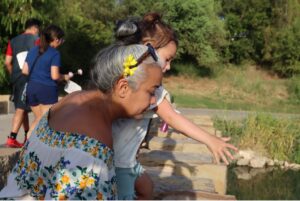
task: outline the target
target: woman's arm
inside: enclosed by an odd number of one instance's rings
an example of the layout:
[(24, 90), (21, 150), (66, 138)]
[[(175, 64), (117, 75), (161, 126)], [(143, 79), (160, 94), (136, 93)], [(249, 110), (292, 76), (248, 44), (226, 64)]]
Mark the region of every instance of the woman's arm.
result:
[(171, 104), (165, 98), (157, 107), (156, 112), (163, 120), (173, 128), (198, 141), (206, 144), (212, 152), (218, 164), (221, 158), (226, 164), (229, 164), (227, 157), (233, 159), (233, 155), (229, 152), (228, 148), (238, 152), (238, 150), (236, 147), (228, 143), (227, 142), (231, 139), (227, 137), (222, 137), (220, 138), (210, 134), (200, 128), (182, 115), (177, 113), (173, 108)]
[(67, 81), (71, 78), (70, 77), (68, 74), (60, 74), (59, 69), (59, 67), (57, 66), (51, 66), (51, 77), (53, 80), (62, 81), (64, 80)]

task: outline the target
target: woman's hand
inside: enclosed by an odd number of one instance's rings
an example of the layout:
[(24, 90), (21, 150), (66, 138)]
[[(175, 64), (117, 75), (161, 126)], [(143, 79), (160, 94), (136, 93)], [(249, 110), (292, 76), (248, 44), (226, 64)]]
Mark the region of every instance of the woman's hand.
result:
[(71, 72), (67, 72), (69, 73), (65, 75), (65, 80), (68, 81), (75, 75)]

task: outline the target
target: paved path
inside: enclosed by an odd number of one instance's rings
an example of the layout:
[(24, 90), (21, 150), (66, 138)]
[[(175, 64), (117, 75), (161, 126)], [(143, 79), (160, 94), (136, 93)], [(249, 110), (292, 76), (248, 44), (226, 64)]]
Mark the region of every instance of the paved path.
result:
[[(11, 129), (13, 114), (9, 114), (5, 115), (0, 115), (0, 145), (5, 143), (8, 136), (11, 130)], [(21, 142), (23, 142), (24, 138), (24, 133), (23, 128), (21, 128), (17, 140)], [(31, 123), (33, 120), (33, 115), (31, 112), (29, 116)]]
[(300, 119), (300, 114), (280, 113), (262, 112), (244, 111), (230, 110), (212, 109), (192, 108), (180, 108), (178, 110), (183, 113), (181, 114), (188, 115), (203, 115), (212, 117), (217, 116), (221, 118), (229, 119), (234, 120), (241, 119), (246, 117), (250, 114), (256, 114), (260, 113), (269, 114), (277, 118), (295, 118)]

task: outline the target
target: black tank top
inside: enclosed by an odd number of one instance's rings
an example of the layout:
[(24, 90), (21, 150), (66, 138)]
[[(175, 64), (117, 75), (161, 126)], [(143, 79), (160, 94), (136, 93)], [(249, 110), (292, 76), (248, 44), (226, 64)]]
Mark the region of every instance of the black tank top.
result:
[(13, 61), (12, 59), (13, 64), (13, 68), (10, 81), (13, 83), (22, 76), (22, 72), (18, 62), (17, 59), (17, 55), (22, 52), (27, 51), (29, 51), (35, 44), (35, 42), (38, 38), (39, 37), (31, 34), (22, 34), (17, 36), (10, 41), (13, 55), (12, 54)]

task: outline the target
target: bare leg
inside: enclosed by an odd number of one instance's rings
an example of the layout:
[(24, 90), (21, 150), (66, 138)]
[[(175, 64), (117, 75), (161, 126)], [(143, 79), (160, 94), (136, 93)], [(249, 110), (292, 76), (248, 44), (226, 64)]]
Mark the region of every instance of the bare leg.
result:
[(43, 105), (39, 104), (41, 105), (33, 106), (32, 105), (31, 109), (34, 114), (35, 118), (31, 125), (30, 124), (30, 129), (28, 133), (28, 136), (29, 138), (31, 134), (33, 129), (34, 129), (42, 117), (45, 113), (46, 112), (47, 112), (52, 105)]
[(23, 125), (24, 131), (29, 131), (29, 121), (28, 112), (26, 111), (24, 112)]
[(152, 200), (153, 198), (153, 183), (151, 179), (147, 173), (145, 171), (141, 176), (136, 179), (135, 184), (136, 196), (138, 197), (135, 199), (140, 200)]
[(41, 107), (42, 110), (42, 114), (41, 117), (48, 111), (53, 104), (49, 104), (51, 105), (42, 105), (42, 109)]
[(24, 120), (24, 116), (25, 112), (23, 109), (17, 108), (16, 108), (12, 123), (12, 132), (14, 133), (18, 133), (19, 130)]
[(36, 105), (38, 106), (31, 106), (31, 109), (34, 115), (34, 121), (31, 123), (30, 128), (27, 135), (28, 137), (29, 138), (33, 129), (34, 129), (39, 120), (39, 118), (41, 115), (41, 105)]

